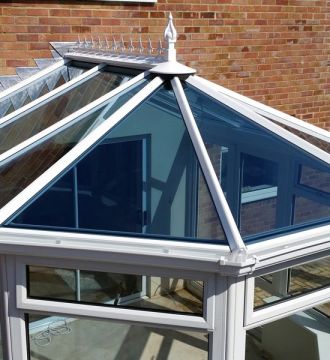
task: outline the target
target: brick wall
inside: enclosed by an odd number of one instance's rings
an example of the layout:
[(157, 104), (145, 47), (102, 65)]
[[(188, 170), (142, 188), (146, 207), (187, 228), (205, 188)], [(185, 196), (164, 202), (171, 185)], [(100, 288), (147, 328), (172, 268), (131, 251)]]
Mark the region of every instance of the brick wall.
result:
[(168, 11), (172, 11), (177, 29), (180, 35), (178, 45), (180, 58), (189, 65), (197, 69), (200, 75), (225, 86), (324, 128), (330, 128), (330, 104), (329, 100), (330, 84), (330, 0), (159, 0), (157, 4), (116, 3), (112, 2), (51, 0), (41, 1), (28, 0), (21, 2), (5, 0), (0, 3), (0, 74), (13, 73), (15, 67), (34, 65), (32, 58), (49, 57), (48, 41), (71, 41), (77, 39), (77, 34), (105, 34), (118, 36), (132, 34), (135, 40), (140, 33), (144, 41), (150, 36), (154, 41), (161, 37), (166, 23), (165, 15)]

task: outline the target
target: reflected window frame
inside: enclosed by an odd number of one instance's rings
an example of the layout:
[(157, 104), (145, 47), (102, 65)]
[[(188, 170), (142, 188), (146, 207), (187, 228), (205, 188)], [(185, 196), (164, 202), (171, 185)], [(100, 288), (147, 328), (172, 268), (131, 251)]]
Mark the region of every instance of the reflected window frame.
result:
[[(136, 265), (109, 263), (79, 261), (75, 261), (63, 259), (47, 259), (39, 258), (23, 257), (16, 260), (16, 277), (17, 291), (16, 296), (17, 308), (21, 310), (37, 311), (55, 313), (61, 313), (65, 315), (79, 315), (116, 320), (119, 319), (154, 325), (161, 323), (165, 325), (177, 326), (196, 329), (207, 330), (213, 329), (215, 301), (214, 295), (215, 281), (214, 274), (210, 273), (202, 273), (197, 271), (166, 269)], [(196, 280), (203, 281), (204, 286), (202, 304), (203, 302), (203, 313), (199, 315), (181, 312), (177, 313), (169, 311), (159, 311), (146, 308), (144, 309), (115, 306), (105, 306), (102, 304), (81, 303), (63, 300), (52, 300), (32, 298), (28, 297), (27, 284), (28, 266), (42, 266), (47, 267), (89, 271), (96, 272), (106, 272), (122, 274), (176, 278), (187, 280)]]
[(269, 304), (260, 308), (255, 308), (255, 302), (254, 302), (256, 278), (290, 269), (294, 267), (314, 262), (329, 257), (329, 251), (319, 254), (315, 254), (307, 258), (301, 259), (296, 259), (292, 262), (283, 264), (286, 266), (280, 265), (271, 266), (273, 267), (267, 270), (263, 269), (255, 272), (245, 278), (245, 294), (244, 317), (244, 322), (246, 327), (251, 328), (259, 326), (263, 324), (268, 323), (289, 315), (321, 304), (329, 301), (330, 295), (330, 286), (320, 288)]

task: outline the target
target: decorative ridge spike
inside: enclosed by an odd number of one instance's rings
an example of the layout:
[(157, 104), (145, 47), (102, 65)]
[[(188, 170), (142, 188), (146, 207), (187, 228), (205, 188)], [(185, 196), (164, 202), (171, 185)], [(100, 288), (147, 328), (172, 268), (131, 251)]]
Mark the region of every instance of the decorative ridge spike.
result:
[(167, 61), (176, 61), (176, 53), (175, 44), (177, 40), (177, 32), (174, 26), (173, 21), (173, 17), (171, 13), (170, 12), (168, 19), (169, 19), (168, 24), (164, 32), (164, 37), (166, 40), (168, 44), (167, 51)]

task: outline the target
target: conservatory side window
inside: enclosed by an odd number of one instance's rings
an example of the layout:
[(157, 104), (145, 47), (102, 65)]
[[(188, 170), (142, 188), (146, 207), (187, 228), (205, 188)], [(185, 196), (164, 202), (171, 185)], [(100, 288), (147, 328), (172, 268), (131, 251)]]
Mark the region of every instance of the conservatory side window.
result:
[(78, 303), (108, 306), (116, 306), (139, 309), (168, 312), (188, 313), (203, 316), (203, 281), (198, 281), (200, 288), (191, 286), (197, 281), (188, 279), (118, 273), (97, 271), (92, 271), (40, 266), (27, 266), (27, 294), (28, 298), (58, 301), (67, 301)]
[(270, 305), (280, 301), (287, 300), (307, 293), (313, 291), (328, 287), (330, 284), (330, 257), (321, 259), (269, 274), (264, 276), (257, 277), (255, 280), (254, 307), (256, 309)]

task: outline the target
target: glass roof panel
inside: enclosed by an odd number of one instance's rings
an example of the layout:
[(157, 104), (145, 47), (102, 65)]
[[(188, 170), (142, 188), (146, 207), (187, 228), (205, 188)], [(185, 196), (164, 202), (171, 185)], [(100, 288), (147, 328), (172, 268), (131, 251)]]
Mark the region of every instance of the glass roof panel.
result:
[(4, 152), (48, 127), (78, 110), (101, 96), (117, 87), (122, 83), (128, 80), (131, 76), (124, 73), (120, 73), (109, 71), (102, 71), (91, 77), (90, 77), (64, 92), (62, 92), (36, 108), (32, 108), (31, 111), (23, 113), (8, 123), (6, 122), (0, 125), (0, 154)]
[(109, 233), (162, 237), (188, 240), (225, 241), (225, 236), (198, 161), (191, 141), (180, 112), (173, 90), (163, 86), (152, 95), (118, 124), (97, 144), (83, 157), (45, 191), (38, 196), (11, 221), (9, 225), (53, 229), (67, 229), (76, 231)]
[(78, 63), (71, 62), (34, 81), (27, 86), (7, 97), (1, 101), (0, 110), (0, 118), (5, 116), (40, 97), (62, 85), (78, 76), (89, 69), (82, 66)]
[[(308, 225), (330, 221), (330, 201), (329, 188), (330, 166), (280, 137), (255, 123), (237, 112), (190, 85), (184, 85), (186, 95), (212, 163), (242, 236), (247, 240), (252, 240), (262, 234), (273, 234), (280, 229), (292, 230), (297, 223)], [(319, 206), (320, 211), (312, 211), (314, 206)]]
[(29, 185), (69, 151), (89, 133), (119, 108), (123, 104), (139, 91), (147, 82), (147, 80), (143, 80), (122, 92), (110, 99), (104, 104), (77, 119), (73, 124), (38, 143), (21, 154), (16, 156), (9, 161), (2, 165), (0, 163), (0, 209)]
[(269, 120), (272, 121), (278, 125), (294, 134), (303, 139), (323, 150), (328, 153), (330, 153), (330, 142), (325, 141), (312, 135), (289, 126), (272, 119)]

